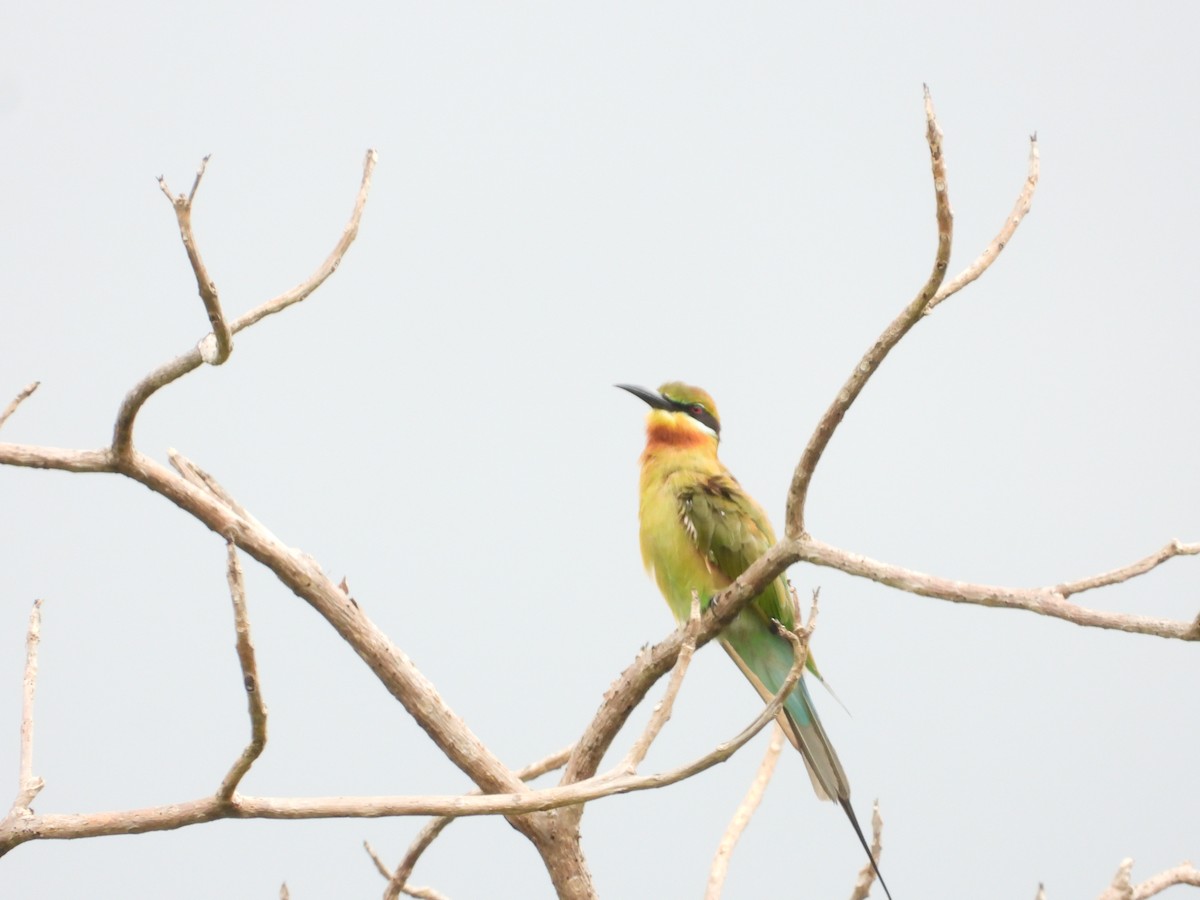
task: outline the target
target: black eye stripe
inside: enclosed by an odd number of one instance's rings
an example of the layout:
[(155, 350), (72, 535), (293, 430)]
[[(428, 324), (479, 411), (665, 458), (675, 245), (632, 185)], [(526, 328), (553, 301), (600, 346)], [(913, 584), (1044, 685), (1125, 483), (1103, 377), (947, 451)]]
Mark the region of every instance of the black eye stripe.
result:
[(695, 404), (683, 403), (678, 401), (670, 400), (673, 406), (680, 411), (685, 413), (703, 424), (710, 429), (717, 435), (720, 431), (720, 425), (716, 418), (699, 404)]

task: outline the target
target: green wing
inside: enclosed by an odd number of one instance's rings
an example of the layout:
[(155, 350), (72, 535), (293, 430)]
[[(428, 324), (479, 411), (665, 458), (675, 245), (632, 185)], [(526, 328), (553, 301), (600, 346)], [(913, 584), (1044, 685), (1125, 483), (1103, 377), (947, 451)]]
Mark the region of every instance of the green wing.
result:
[[(679, 494), (681, 518), (702, 555), (731, 582), (739, 576), (775, 542), (774, 534), (763, 510), (742, 488), (732, 475), (723, 473), (708, 476)], [(752, 601), (751, 607), (761, 614), (768, 623), (773, 619), (790, 629), (795, 627), (795, 612), (786, 576), (782, 575)], [(845, 706), (827, 683), (810, 651), (807, 660), (807, 668), (825, 687), (840, 705)]]
[[(774, 535), (762, 509), (742, 489), (736, 480), (729, 474), (715, 474), (700, 480), (679, 494), (681, 518), (707, 563), (714, 567), (730, 581), (735, 580), (774, 543)], [(784, 577), (780, 576), (752, 601), (752, 605), (768, 622), (774, 618), (790, 629), (796, 625), (793, 608)]]

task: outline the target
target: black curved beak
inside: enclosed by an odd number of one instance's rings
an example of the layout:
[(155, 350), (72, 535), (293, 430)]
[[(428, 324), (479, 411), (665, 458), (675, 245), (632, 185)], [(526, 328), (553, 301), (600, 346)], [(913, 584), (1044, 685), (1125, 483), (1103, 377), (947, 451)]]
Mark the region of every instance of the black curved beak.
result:
[(614, 386), (624, 390), (638, 397), (648, 404), (652, 408), (665, 410), (674, 409), (674, 406), (667, 400), (658, 394), (637, 386), (622, 384), (618, 384)]

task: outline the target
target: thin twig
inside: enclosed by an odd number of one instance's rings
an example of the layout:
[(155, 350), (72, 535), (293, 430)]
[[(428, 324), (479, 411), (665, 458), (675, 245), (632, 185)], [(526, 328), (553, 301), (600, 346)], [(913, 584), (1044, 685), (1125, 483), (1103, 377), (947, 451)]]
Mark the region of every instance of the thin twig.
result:
[(800, 627), (800, 608), (798, 595), (792, 590), (792, 596), (794, 611), (798, 625), (798, 633), (806, 640), (810, 639), (816, 627), (819, 615), (820, 585), (812, 588), (808, 620)]
[(1200, 554), (1200, 542), (1186, 544), (1174, 538), (1159, 551), (1129, 565), (1087, 578), (1058, 585), (1052, 590), (1064, 598), (1081, 592), (1126, 581), (1132, 578), (1146, 573), (1172, 558), (1178, 556)]
[(670, 718), (673, 710), (673, 706), (696, 648), (696, 637), (701, 619), (701, 608), (698, 593), (692, 590), (692, 601), (689, 620), (680, 626), (684, 633), (683, 642), (664, 695), (655, 707), (642, 733), (632, 746), (617, 770), (630, 774), (636, 773), (638, 766), (643, 762), (650, 747)]
[[(449, 900), (443, 894), (429, 887), (401, 885), (397, 888), (396, 897), (401, 893), (414, 897), (423, 898), (425, 900)], [(371, 858), (380, 874), (391, 882), (391, 876), (379, 855), (368, 841), (364, 841), (364, 848)]]
[(42, 599), (34, 600), (30, 614), (26, 644), (26, 660), (22, 683), (23, 689), (22, 717), (20, 731), (20, 754), (18, 792), (13, 804), (12, 813), (20, 814), (28, 811), (34, 799), (44, 786), (44, 781), (33, 773), (34, 705), (38, 673), (38, 651), (40, 643), (41, 611)]
[(733, 815), (717, 848), (712, 862), (705, 896), (706, 900), (719, 900), (727, 876), (730, 859), (737, 843), (757, 808), (773, 775), (780, 754), (785, 742), (785, 735), (779, 723), (775, 721), (765, 754), (750, 787)]
[(382, 859), (369, 841), (364, 840), (363, 845), (364, 849), (372, 860), (377, 870), (382, 877), (390, 880), (391, 874)]
[[(1085, 626), (1191, 641), (1200, 640), (1200, 617), (1191, 621), (1180, 621), (1087, 608), (1071, 602), (1055, 587), (1015, 588), (951, 580), (884, 563), (834, 547), (810, 536), (790, 545), (795, 552), (795, 559), (833, 568), (911, 593), (954, 602), (1001, 608), (1019, 609)], [(1143, 561), (1117, 571), (1131, 578), (1152, 569)], [(1078, 585), (1099, 586), (1090, 582), (1114, 578), (1114, 572), (1068, 585), (1079, 591)]]
[(870, 889), (876, 878), (876, 871), (875, 867), (880, 859), (882, 850), (881, 837), (883, 825), (878, 800), (873, 804), (872, 827), (872, 838), (870, 854), (876, 865), (869, 862), (860, 870), (850, 900), (866, 900), (870, 893)]
[(223, 503), (235, 514), (249, 524), (266, 532), (266, 528), (209, 473), (172, 448), (167, 448), (168, 461), (184, 479), (211, 494)]
[[(401, 885), (397, 891), (397, 896), (401, 893), (426, 900), (449, 900), (445, 895), (429, 887)], [(386, 879), (391, 880), (391, 876), (379, 855), (368, 841), (363, 841), (364, 848), (371, 858), (380, 874)]]
[(0, 428), (13, 415), (21, 403), (31, 395), (40, 385), (40, 381), (34, 381), (21, 390), (0, 415)]
[(953, 215), (950, 207), (941, 132), (936, 119), (929, 90), (926, 86), (924, 93), (927, 132), (926, 137), (930, 152), (932, 174), (935, 191), (938, 238), (936, 254), (931, 274), (916, 296), (892, 322), (866, 352), (818, 423), (795, 470), (789, 490), (786, 517), (786, 536), (793, 539), (805, 533), (805, 507), (809, 486), (816, 467), (835, 430), (872, 375), (899, 341), (920, 319), (941, 285), (946, 273), (952, 243)]
[(240, 782), (263, 751), (267, 740), (267, 710), (261, 694), (257, 670), (255, 649), (251, 637), (243, 574), (238, 558), (236, 544), (230, 539), (227, 543), (227, 575), (234, 612), (237, 654), (243, 677), (243, 685), (246, 692), (251, 729), (251, 739), (224, 779), (217, 793), (218, 799), (225, 800), (232, 798)]
[(239, 318), (232, 327), (235, 333), (251, 326), (267, 316), (280, 312), (288, 307), (304, 300), (337, 270), (345, 254), (357, 236), (361, 219), (370, 189), (373, 172), (379, 156), (373, 148), (366, 152), (363, 164), (363, 172), (353, 211), (335, 247), (312, 275), (289, 290), (251, 310)]
[(929, 315), (937, 305), (981, 276), (990, 266), (1008, 244), (1020, 223), (1030, 210), (1039, 177), (1040, 161), (1036, 133), (1030, 136), (1030, 152), (1026, 179), (1012, 211), (997, 235), (984, 251), (965, 269), (938, 291), (925, 309), (923, 315)]
[[(352, 214), (332, 252), (310, 277), (295, 287), (264, 303), (235, 320), (230, 326), (230, 333), (235, 334), (259, 321), (266, 316), (280, 311), (308, 297), (337, 269), (344, 255), (357, 235), (360, 221), (370, 187), (377, 156), (375, 150), (368, 150), (364, 161), (362, 178)], [(164, 364), (142, 379), (124, 398), (114, 426), (112, 448), (120, 456), (127, 456), (132, 446), (132, 433), (135, 418), (143, 405), (156, 391), (200, 366), (205, 361), (199, 348), (194, 349)]]
[(279, 895), (280, 900), (290, 900), (290, 892), (285, 881), (281, 885)]
[(205, 155), (198, 169), (189, 195), (173, 195), (161, 175), (158, 180), (159, 187), (171, 203), (176, 216), (182, 241), (197, 282), (198, 289), (212, 328), (212, 333), (202, 341), (199, 348), (204, 361), (212, 365), (220, 365), (228, 359), (232, 351), (232, 333), (221, 308), (217, 289), (208, 272), (197, 247), (191, 221), (192, 205), (211, 156)]

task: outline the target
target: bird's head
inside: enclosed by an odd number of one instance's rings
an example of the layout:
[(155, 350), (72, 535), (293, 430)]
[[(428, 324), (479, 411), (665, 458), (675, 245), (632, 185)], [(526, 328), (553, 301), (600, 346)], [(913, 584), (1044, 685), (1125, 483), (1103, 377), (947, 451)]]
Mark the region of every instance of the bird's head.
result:
[(720, 421), (716, 406), (711, 396), (701, 388), (678, 382), (670, 382), (661, 386), (657, 393), (636, 386), (621, 384), (616, 386), (637, 396), (652, 408), (647, 416), (647, 433), (651, 442), (679, 445), (690, 445), (710, 441), (714, 446), (719, 439)]

